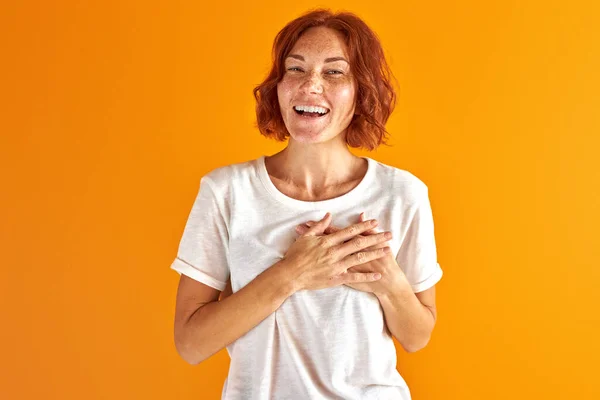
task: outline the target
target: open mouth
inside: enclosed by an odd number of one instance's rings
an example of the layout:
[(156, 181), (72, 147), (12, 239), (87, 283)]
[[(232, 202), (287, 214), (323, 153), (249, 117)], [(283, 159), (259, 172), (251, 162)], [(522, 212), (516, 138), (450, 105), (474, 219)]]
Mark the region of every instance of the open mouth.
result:
[(319, 118), (324, 117), (324, 116), (329, 114), (330, 111), (328, 109), (326, 113), (324, 113), (324, 114), (316, 112), (301, 111), (297, 110), (294, 107), (294, 110), (297, 114), (307, 118)]

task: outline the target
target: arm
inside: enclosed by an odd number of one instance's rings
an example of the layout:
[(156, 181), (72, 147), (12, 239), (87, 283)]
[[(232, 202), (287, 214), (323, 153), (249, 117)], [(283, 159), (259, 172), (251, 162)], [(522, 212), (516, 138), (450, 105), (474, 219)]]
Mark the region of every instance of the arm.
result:
[[(198, 307), (188, 316), (182, 312), (180, 318), (176, 318), (175, 329), (175, 339), (177, 350), (184, 360), (193, 365), (198, 364), (244, 335), (280, 307), (283, 302), (294, 293), (293, 284), (281, 273), (280, 261), (266, 270), (245, 286), (235, 293), (223, 296), (222, 301), (211, 301)], [(178, 295), (178, 300), (183, 297)]]
[(426, 185), (422, 185), (423, 191), (408, 212), (406, 221), (408, 225), (400, 248), (394, 260), (390, 260), (388, 267), (389, 283), (378, 296), (384, 310), (386, 321), (391, 332), (408, 352), (417, 351), (426, 346), (430, 338), (435, 325), (437, 315), (435, 304), (435, 283), (441, 279), (442, 272), (437, 261), (437, 253), (435, 239), (433, 215)]
[(435, 307), (435, 286), (418, 293), (414, 293), (409, 283), (405, 280), (399, 280), (395, 289), (385, 293), (376, 293), (384, 312), (386, 323), (390, 331), (407, 352), (415, 352), (425, 347), (429, 341), (432, 332), (436, 322), (437, 314)]

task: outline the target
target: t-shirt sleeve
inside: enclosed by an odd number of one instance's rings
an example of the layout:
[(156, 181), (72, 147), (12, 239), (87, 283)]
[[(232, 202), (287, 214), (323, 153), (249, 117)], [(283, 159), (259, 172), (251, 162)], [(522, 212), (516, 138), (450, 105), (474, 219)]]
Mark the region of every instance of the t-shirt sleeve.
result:
[(406, 276), (415, 294), (432, 287), (441, 279), (443, 272), (437, 260), (437, 255), (432, 211), (427, 188), (413, 209), (413, 215), (408, 227), (399, 251), (396, 257), (396, 260)]
[(226, 217), (224, 213), (223, 200), (216, 192), (214, 183), (205, 175), (200, 182), (200, 188), (193, 205), (184, 229), (183, 235), (180, 241), (177, 256), (171, 265), (171, 269), (221, 291), (225, 289), (230, 274), (227, 253), (229, 236)]

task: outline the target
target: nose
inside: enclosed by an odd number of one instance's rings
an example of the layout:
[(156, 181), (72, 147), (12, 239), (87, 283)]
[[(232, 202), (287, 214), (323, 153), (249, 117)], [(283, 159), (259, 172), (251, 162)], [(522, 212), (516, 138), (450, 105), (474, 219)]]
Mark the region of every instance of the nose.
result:
[(323, 87), (322, 80), (318, 72), (315, 71), (308, 74), (306, 80), (303, 84), (302, 89), (309, 93), (323, 93)]

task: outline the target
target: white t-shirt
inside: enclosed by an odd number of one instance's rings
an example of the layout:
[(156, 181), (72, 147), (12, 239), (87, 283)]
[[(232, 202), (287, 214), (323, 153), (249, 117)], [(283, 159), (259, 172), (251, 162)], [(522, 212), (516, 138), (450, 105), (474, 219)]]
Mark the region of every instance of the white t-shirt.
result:
[[(390, 231), (394, 234), (389, 244), (414, 292), (424, 291), (437, 283), (443, 275), (437, 260), (433, 221), (427, 186), (411, 173), (382, 163), (368, 157), (368, 170), (362, 181), (351, 191), (339, 197), (322, 201), (310, 202), (290, 198), (278, 190), (272, 182), (265, 167), (265, 155), (256, 159), (214, 169), (201, 178), (199, 191), (187, 220), (176, 258), (170, 267), (175, 271), (222, 291), (231, 276), (233, 294), (245, 286), (263, 271), (279, 261), (298, 236), (294, 227), (309, 220), (320, 220), (328, 211), (332, 213), (332, 226), (343, 227), (359, 222), (359, 214), (364, 210), (366, 219), (378, 219), (377, 231)], [(279, 308), (256, 326), (226, 347), (231, 359), (229, 372), (223, 387), (222, 400), (303, 399), (392, 399), (407, 400), (411, 398), (408, 386), (396, 368), (396, 348), (386, 326), (382, 307), (374, 294), (356, 290), (345, 285), (317, 290), (302, 290), (287, 298)]]

